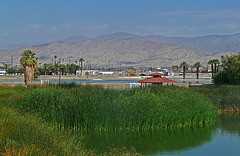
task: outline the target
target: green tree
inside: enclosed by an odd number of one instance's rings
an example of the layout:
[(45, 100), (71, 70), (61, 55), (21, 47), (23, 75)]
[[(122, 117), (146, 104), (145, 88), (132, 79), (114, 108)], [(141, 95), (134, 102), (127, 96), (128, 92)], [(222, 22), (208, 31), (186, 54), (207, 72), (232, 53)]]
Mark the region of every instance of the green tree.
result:
[[(186, 67), (190, 66), (184, 61), (180, 64), (181, 69), (182, 67), (183, 69), (183, 79), (185, 79), (186, 71)], [(184, 83), (186, 82), (184, 81), (183, 81)]]
[(57, 55), (54, 56), (55, 60), (55, 75), (57, 75), (57, 62), (56, 64)]
[[(199, 78), (199, 67), (201, 67), (202, 66), (200, 62), (198, 62), (194, 64), (194, 67), (198, 68), (197, 69), (196, 73), (198, 74), (196, 75), (198, 80)], [(198, 84), (198, 81), (197, 82)]]
[(67, 71), (67, 75), (69, 75), (70, 68), (70, 64), (68, 64), (66, 65)]
[(45, 75), (45, 68), (38, 68), (38, 70), (40, 73), (40, 75)]
[(221, 62), (217, 59), (215, 59), (213, 60), (214, 66), (214, 70), (215, 76), (217, 72), (217, 68), (220, 63)]
[(50, 65), (46, 63), (45, 62), (43, 66), (45, 69), (45, 75), (47, 75), (47, 69), (49, 66)]
[(55, 68), (56, 69), (54, 65), (50, 63), (49, 66), (50, 72), (51, 70), (52, 76), (55, 72)]
[(213, 67), (214, 61), (213, 60), (209, 60), (208, 63), (210, 66), (211, 64), (211, 68), (212, 78), (213, 80), (213, 75), (214, 71)]
[(24, 81), (27, 86), (32, 85), (32, 82), (34, 78), (34, 70), (37, 69), (37, 59), (35, 57), (36, 53), (31, 50), (25, 50), (21, 55), (20, 63), (24, 68)]
[(82, 74), (82, 69), (83, 61), (86, 61), (82, 58), (81, 57), (79, 61), (81, 64), (81, 76)]
[(240, 53), (237, 54), (231, 54), (229, 57), (228, 55), (224, 56), (221, 57), (221, 61), (223, 69), (226, 73), (223, 74), (226, 75), (227, 75), (227, 80), (230, 81), (225, 83), (232, 84), (240, 84)]
[(62, 75), (67, 72), (67, 68), (66, 65), (62, 64), (61, 63), (60, 68)]
[(75, 74), (77, 68), (76, 64), (73, 64), (73, 62), (70, 66), (70, 73), (74, 73)]
[(4, 68), (6, 72), (7, 75), (8, 73), (8, 67), (10, 67), (10, 64), (4, 63)]
[(38, 78), (40, 75), (40, 71), (39, 70), (35, 70), (34, 73), (34, 78)]
[(22, 74), (24, 74), (24, 68), (19, 68), (17, 71), (17, 73)]
[(13, 74), (17, 73), (17, 70), (14, 68), (9, 68), (8, 71), (9, 74)]

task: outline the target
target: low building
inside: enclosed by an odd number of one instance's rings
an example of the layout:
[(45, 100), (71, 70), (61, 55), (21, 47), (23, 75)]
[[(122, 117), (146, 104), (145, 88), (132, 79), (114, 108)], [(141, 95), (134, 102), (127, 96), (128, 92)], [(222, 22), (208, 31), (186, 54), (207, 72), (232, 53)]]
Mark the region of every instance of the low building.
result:
[(113, 72), (108, 71), (104, 72), (99, 72), (99, 75), (113, 75), (115, 73)]
[[(82, 75), (98, 75), (99, 73), (99, 71), (97, 70), (82, 70)], [(81, 70), (76, 70), (76, 75), (81, 75)]]
[(4, 70), (0, 70), (0, 75), (6, 75), (6, 71)]

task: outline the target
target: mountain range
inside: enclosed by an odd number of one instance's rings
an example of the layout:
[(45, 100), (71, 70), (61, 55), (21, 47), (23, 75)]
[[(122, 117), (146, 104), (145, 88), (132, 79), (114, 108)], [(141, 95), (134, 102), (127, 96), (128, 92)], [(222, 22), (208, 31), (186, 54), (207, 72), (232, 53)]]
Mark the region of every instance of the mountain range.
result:
[(119, 33), (107, 34), (92, 38), (81, 36), (74, 36), (70, 37), (50, 43), (36, 45), (30, 45), (16, 48), (16, 44), (13, 49), (4, 50), (0, 50), (0, 62), (10, 62), (11, 55), (13, 55), (15, 64), (18, 64), (21, 53), (26, 49), (30, 49), (36, 52), (40, 63), (52, 63), (54, 54), (60, 58), (64, 59), (64, 63), (74, 63), (81, 58), (85, 58), (85, 65), (100, 66), (109, 66), (109, 64), (114, 67), (127, 66), (138, 66), (143, 67), (147, 66), (156, 67), (178, 65), (183, 61), (185, 61), (191, 65), (199, 61), (204, 65), (211, 59), (220, 59), (220, 56), (238, 52), (240, 48), (240, 34), (228, 35), (213, 35), (197, 37), (168, 37), (157, 35), (152, 35), (142, 36), (120, 32)]

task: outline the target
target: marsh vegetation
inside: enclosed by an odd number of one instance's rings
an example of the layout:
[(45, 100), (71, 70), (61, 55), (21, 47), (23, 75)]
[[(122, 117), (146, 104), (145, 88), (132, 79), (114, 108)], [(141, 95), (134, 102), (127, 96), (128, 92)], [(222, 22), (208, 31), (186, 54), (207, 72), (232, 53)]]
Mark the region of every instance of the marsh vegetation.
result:
[[(94, 154), (94, 151), (86, 149), (81, 137), (75, 135), (74, 131), (94, 131), (99, 132), (104, 131), (109, 133), (120, 131), (133, 131), (158, 130), (184, 128), (195, 126), (207, 125), (215, 122), (216, 116), (216, 108), (212, 101), (200, 91), (174, 87), (147, 88), (125, 89), (105, 89), (99, 86), (78, 85), (69, 83), (69, 84), (23, 87), (19, 86), (12, 87), (6, 86), (0, 86), (0, 104), (1, 110), (0, 119), (0, 152), (6, 155), (19, 154), (24, 154), (69, 155), (76, 155), (81, 154), (85, 155)], [(124, 147), (120, 149), (113, 148), (107, 151), (111, 153), (125, 153), (139, 154), (133, 149), (129, 150)]]

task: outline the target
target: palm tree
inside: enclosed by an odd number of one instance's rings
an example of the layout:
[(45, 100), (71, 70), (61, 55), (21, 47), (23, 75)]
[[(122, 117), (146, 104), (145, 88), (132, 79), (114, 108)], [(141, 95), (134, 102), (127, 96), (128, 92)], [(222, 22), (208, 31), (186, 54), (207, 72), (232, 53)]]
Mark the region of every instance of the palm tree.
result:
[[(202, 66), (200, 62), (198, 62), (194, 64), (194, 67), (198, 68), (197, 69), (197, 79), (199, 79), (199, 67), (201, 67)], [(197, 82), (198, 84), (198, 81)]]
[[(182, 66), (183, 70), (183, 79), (185, 79), (186, 72), (186, 68), (188, 65), (184, 60), (180, 65), (181, 68)], [(185, 81), (182, 82), (185, 83)]]
[(67, 68), (67, 72), (69, 76), (69, 72), (70, 64), (67, 64), (66, 66)]
[(50, 62), (49, 67), (50, 71), (51, 70), (53, 76), (53, 73), (55, 73), (55, 69), (54, 64), (53, 66)]
[(221, 64), (219, 63), (221, 62), (217, 59), (215, 59), (213, 60), (214, 66), (214, 72), (216, 76), (217, 70), (217, 65)]
[(47, 74), (47, 69), (49, 66), (50, 65), (46, 63), (42, 66), (45, 68), (45, 75), (47, 75), (46, 72)]
[(4, 64), (4, 68), (6, 72), (7, 75), (8, 67), (11, 65), (6, 63)]
[(213, 67), (214, 61), (213, 60), (209, 60), (208, 63), (210, 66), (211, 64), (211, 68), (212, 78), (213, 80)]
[(82, 74), (82, 67), (83, 61), (86, 61), (82, 58), (80, 58), (79, 62), (81, 62), (81, 76)]
[(56, 63), (57, 55), (54, 56), (55, 60), (55, 75), (57, 75), (57, 72), (56, 74), (57, 70)]
[(24, 81), (27, 86), (32, 85), (32, 82), (34, 78), (34, 69), (38, 68), (37, 67), (37, 59), (35, 57), (36, 53), (31, 50), (25, 50), (21, 55), (20, 63), (24, 68)]

